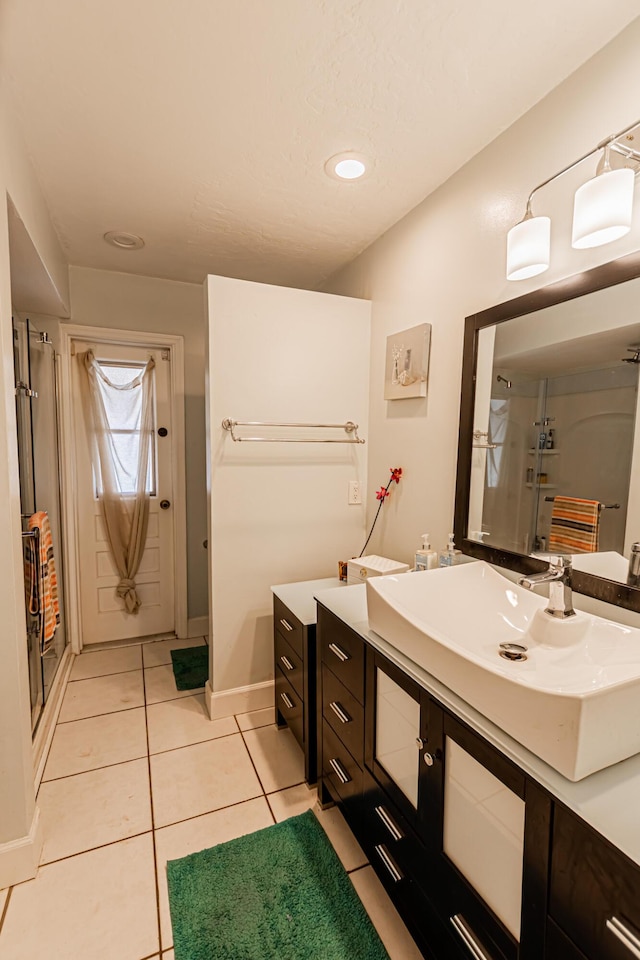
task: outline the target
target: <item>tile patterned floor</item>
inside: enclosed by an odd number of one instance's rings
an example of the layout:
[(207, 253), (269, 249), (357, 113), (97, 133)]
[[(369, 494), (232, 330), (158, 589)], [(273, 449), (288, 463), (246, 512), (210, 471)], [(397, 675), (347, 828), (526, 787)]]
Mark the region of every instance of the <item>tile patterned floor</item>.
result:
[(271, 709), (209, 722), (202, 692), (177, 692), (170, 665), (170, 649), (203, 643), (199, 640), (169, 641), (84, 653), (74, 663), (38, 797), (46, 837), (37, 878), (0, 892), (0, 956), (5, 960), (174, 960), (166, 881), (166, 862), (270, 825), (313, 807), (387, 948), (392, 960), (419, 960), (421, 956), (337, 809), (318, 810), (315, 793), (303, 781), (303, 756), (289, 732), (274, 728)]

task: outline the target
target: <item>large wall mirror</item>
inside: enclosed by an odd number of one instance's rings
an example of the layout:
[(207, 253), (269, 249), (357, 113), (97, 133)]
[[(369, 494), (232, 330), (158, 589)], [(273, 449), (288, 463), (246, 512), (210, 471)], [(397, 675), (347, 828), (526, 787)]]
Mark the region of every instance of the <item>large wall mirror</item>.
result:
[[(525, 573), (545, 569), (549, 552), (573, 554), (574, 588), (579, 592), (640, 611), (640, 588), (629, 582), (629, 558), (632, 544), (640, 540), (640, 254), (635, 254), (466, 318), (455, 518), (456, 543), (466, 554)], [(563, 550), (550, 543), (551, 526), (558, 537), (558, 496), (596, 502), (594, 521), (597, 538), (578, 546), (570, 532)]]

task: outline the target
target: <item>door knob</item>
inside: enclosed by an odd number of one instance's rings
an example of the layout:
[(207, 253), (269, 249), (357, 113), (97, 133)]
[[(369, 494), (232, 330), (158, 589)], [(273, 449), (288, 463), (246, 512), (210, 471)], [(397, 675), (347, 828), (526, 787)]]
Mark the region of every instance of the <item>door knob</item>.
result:
[(171, 504), (169, 500), (165, 499), (164, 499), (162, 500), (161, 500), (159, 505), (162, 510), (166, 510), (170, 508)]
[(157, 432), (160, 437), (166, 437), (168, 434), (168, 429), (164, 427), (160, 427)]

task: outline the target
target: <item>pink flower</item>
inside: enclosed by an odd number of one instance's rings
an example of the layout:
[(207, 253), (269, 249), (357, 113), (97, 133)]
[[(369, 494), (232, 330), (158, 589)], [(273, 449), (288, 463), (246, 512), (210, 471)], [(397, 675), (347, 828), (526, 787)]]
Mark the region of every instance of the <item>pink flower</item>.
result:
[(382, 501), (390, 494), (387, 488), (381, 487), (376, 493), (377, 500)]
[(402, 468), (390, 468), (391, 472), (391, 481), (396, 481), (394, 482), (399, 483), (402, 476)]

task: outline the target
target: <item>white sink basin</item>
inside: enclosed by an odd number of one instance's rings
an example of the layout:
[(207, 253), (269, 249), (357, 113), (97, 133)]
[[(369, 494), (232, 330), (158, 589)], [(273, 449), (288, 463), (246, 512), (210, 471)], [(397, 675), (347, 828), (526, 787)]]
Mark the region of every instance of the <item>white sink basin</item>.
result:
[[(605, 767), (640, 752), (640, 630), (582, 613), (561, 622), (545, 614), (546, 599), (512, 583), (483, 561), (429, 571), (370, 579), (366, 584), (370, 628), (570, 780), (579, 780)], [(500, 657), (500, 643), (515, 643), (526, 647), (526, 660), (514, 661)]]

